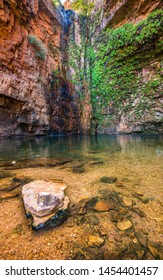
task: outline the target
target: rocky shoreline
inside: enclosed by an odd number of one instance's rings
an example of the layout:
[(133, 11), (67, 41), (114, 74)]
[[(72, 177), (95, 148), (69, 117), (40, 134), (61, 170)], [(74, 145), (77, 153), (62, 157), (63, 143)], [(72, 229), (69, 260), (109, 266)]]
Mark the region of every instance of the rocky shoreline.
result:
[[(70, 161), (60, 160), (58, 165), (53, 166), (49, 166), (50, 162), (54, 164), (54, 159), (40, 160), (41, 167), (35, 165), (37, 160), (31, 161), (24, 161), (22, 167), (20, 162), (13, 164), (5, 163), (0, 170), (0, 206), (7, 207), (9, 202), (15, 210), (17, 204), (21, 205), (22, 213), (17, 219), (22, 221), (15, 229), (11, 236), (26, 236), (33, 236), (32, 239), (40, 243), (47, 236), (51, 243), (55, 242), (52, 240), (56, 234), (63, 235), (61, 238), (64, 250), (69, 253), (63, 254), (65, 259), (159, 259), (163, 259), (163, 244), (160, 239), (152, 238), (150, 231), (153, 228), (158, 229), (161, 225), (161, 220), (156, 222), (149, 214), (147, 209), (155, 207), (161, 209), (162, 205), (160, 201), (151, 194), (147, 195), (141, 188), (136, 187), (132, 190), (126, 187), (130, 185), (130, 178), (121, 178), (107, 175), (99, 177), (95, 184), (98, 186), (94, 196), (90, 195), (73, 200), (73, 189), (71, 195), (69, 192), (70, 185), (68, 184), (67, 192), (71, 201), (69, 207), (67, 202), (65, 209), (61, 208), (51, 212), (50, 217), (45, 215), (45, 224), (41, 223), (33, 224), (33, 219), (24, 217), (25, 212), (23, 206), (22, 189), (38, 181), (39, 172), (52, 173), (62, 174), (67, 173), (82, 179), (85, 174), (88, 176), (87, 169), (89, 166), (89, 172), (93, 172), (105, 166), (104, 161), (101, 167), (101, 161), (88, 161), (85, 165), (80, 160), (75, 168), (84, 168), (85, 172), (74, 173), (75, 160)], [(53, 179), (47, 178), (45, 184), (48, 182), (52, 185), (58, 184), (62, 187), (66, 185), (59, 179)], [(37, 174), (37, 178), (25, 176), (17, 176), (19, 172), (26, 174)], [(51, 204), (52, 197), (41, 197), (42, 204), (47, 201)], [(12, 253), (6, 257), (5, 250), (1, 258), (12, 259)], [(31, 253), (32, 258), (40, 259), (40, 255)], [(71, 249), (69, 252), (67, 246), (71, 240)], [(42, 259), (47, 258), (46, 254), (42, 254)], [(32, 229), (39, 230), (36, 235)], [(35, 220), (34, 214), (32, 214)]]

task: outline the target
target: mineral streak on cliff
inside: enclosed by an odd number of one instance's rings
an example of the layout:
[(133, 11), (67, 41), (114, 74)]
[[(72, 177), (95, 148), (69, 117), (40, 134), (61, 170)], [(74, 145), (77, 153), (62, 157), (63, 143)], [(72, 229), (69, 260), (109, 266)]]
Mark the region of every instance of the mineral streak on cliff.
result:
[(1, 47), (0, 60), (1, 81), (0, 92), (0, 135), (39, 135), (46, 134), (52, 131), (60, 133), (78, 133), (79, 129), (79, 122), (78, 109), (74, 99), (73, 92), (70, 85), (66, 79), (65, 70), (62, 64), (64, 48), (67, 41), (67, 20), (63, 6), (55, 7), (50, 0), (1, 0), (0, 7), (0, 43)]

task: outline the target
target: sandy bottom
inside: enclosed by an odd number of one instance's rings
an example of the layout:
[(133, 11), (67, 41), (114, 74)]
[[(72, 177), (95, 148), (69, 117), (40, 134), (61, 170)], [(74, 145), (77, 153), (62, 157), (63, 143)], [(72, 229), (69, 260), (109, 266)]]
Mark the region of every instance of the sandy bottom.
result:
[[(70, 214), (68, 218), (61, 226), (47, 230), (33, 231), (31, 227), (32, 221), (26, 217), (21, 196), (13, 198), (1, 199), (0, 204), (0, 246), (1, 248), (0, 259), (31, 259), (59, 260), (82, 259), (149, 259), (162, 258), (163, 229), (162, 225), (163, 211), (163, 174), (162, 172), (163, 162), (161, 157), (154, 157), (146, 158), (132, 154), (115, 154), (109, 158), (104, 153), (100, 159), (105, 163), (93, 164), (89, 160), (84, 163), (85, 173), (74, 173), (72, 167), (78, 162), (68, 163), (60, 166), (49, 168), (44, 167), (40, 168), (32, 168), (18, 169), (10, 172), (14, 173), (16, 177), (27, 176), (35, 180), (62, 180), (67, 185), (66, 194), (70, 199)], [(100, 198), (102, 192), (103, 196), (108, 191), (116, 191), (121, 198), (126, 197), (131, 199), (133, 203), (132, 207), (122, 206), (119, 208), (119, 212), (111, 211), (97, 211), (90, 209), (83, 213), (75, 206), (80, 205), (81, 200), (96, 197)], [(132, 228), (125, 230), (120, 230), (117, 226), (118, 221), (122, 221), (127, 218), (132, 222)], [(109, 184), (99, 181), (104, 176), (116, 177), (122, 186), (117, 183)], [(144, 215), (137, 214), (132, 208), (141, 210)], [(147, 203), (141, 201), (138, 196), (149, 199)], [(94, 239), (92, 245), (90, 242), (92, 235)], [(135, 193), (140, 194), (135, 197)], [(117, 220), (114, 218), (117, 214)], [(153, 245), (149, 245), (151, 241)]]

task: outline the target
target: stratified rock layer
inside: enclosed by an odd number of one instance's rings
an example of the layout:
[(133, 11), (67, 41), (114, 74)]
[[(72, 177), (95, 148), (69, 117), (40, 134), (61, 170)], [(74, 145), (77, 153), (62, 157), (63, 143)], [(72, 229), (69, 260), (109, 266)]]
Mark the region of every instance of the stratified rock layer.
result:
[(10, 0), (6, 1), (2, 0), (0, 4), (0, 41), (1, 49), (0, 58), (1, 62), (0, 69), (0, 81), (1, 85), (0, 90), (0, 136), (19, 135), (42, 135), (50, 133), (52, 131), (59, 133), (77, 133), (79, 129), (78, 120), (78, 110), (70, 84), (67, 82), (63, 65), (63, 60), (66, 55), (62, 50), (66, 44), (68, 28), (66, 17), (62, 6), (56, 8), (50, 0), (20, 0)]

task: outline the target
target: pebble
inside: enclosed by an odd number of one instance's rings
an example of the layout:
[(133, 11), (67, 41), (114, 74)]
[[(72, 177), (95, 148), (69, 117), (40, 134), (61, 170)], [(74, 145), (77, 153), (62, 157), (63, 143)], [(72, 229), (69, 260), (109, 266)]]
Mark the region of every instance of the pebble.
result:
[(124, 182), (118, 181), (115, 183), (116, 187), (120, 187), (121, 188), (125, 187), (123, 183)]
[(94, 209), (95, 210), (99, 212), (103, 212), (107, 211), (111, 209), (113, 209), (116, 207), (114, 205), (104, 200), (101, 200), (99, 201), (95, 204)]
[(97, 236), (91, 235), (90, 235), (88, 239), (88, 246), (91, 247), (100, 247), (105, 244), (103, 243), (105, 242), (103, 238)]
[(137, 191), (136, 194), (140, 196), (144, 196), (144, 193), (141, 191)]
[(107, 236), (107, 232), (105, 228), (103, 227), (102, 226), (99, 230), (99, 235), (102, 236)]
[(138, 242), (137, 238), (134, 238), (133, 241), (133, 243), (137, 244)]
[(115, 235), (114, 237), (115, 241), (120, 242), (122, 242), (122, 237), (118, 235)]
[(101, 182), (109, 184), (115, 183), (117, 180), (117, 178), (115, 177), (109, 177), (105, 176), (101, 178)]
[(133, 205), (133, 201), (129, 198), (127, 197), (123, 197), (122, 200), (122, 205), (128, 207), (132, 206)]
[(132, 228), (132, 224), (130, 220), (126, 219), (127, 220), (124, 220), (120, 222), (117, 223), (117, 228), (123, 231), (124, 231), (130, 228), (131, 226)]

